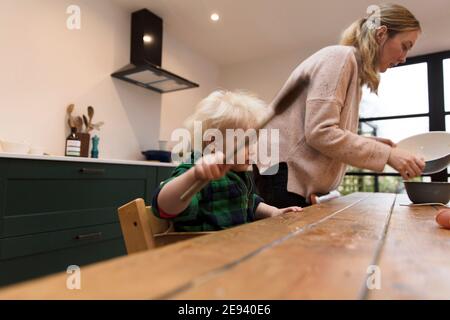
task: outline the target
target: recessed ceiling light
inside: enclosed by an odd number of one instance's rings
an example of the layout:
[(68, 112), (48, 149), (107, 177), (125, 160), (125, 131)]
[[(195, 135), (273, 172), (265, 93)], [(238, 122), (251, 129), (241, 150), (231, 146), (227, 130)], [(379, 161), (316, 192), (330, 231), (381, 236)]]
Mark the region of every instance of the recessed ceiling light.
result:
[(150, 43), (154, 40), (153, 39), (150, 35), (144, 35), (143, 37), (143, 41), (146, 43)]
[(216, 13), (211, 14), (211, 17), (210, 17), (212, 21), (216, 22), (217, 21), (220, 19), (219, 15)]

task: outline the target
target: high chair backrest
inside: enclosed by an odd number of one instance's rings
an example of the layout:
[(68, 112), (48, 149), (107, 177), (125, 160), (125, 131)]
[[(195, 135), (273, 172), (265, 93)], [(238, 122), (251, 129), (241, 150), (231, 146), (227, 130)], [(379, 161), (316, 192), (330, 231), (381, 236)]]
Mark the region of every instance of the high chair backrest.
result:
[(157, 218), (151, 211), (151, 207), (146, 207), (144, 199), (138, 198), (118, 208), (119, 219), (128, 254), (147, 250), (180, 241), (189, 239), (200, 236), (209, 234), (214, 232), (174, 232), (173, 224), (167, 220)]
[(154, 238), (154, 234), (165, 232), (170, 228), (169, 222), (156, 217), (150, 212), (150, 208), (146, 208), (144, 200), (140, 198), (121, 206), (118, 210), (119, 218), (128, 254), (146, 250), (157, 247)]

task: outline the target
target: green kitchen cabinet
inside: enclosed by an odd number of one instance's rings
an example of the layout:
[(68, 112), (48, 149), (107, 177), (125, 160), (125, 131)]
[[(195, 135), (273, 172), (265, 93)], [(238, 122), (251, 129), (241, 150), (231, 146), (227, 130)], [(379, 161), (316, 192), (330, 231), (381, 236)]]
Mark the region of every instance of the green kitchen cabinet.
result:
[(126, 254), (126, 250), (122, 238), (118, 238), (95, 242), (81, 246), (69, 247), (64, 249), (53, 251), (49, 251), (33, 255), (29, 255), (12, 259), (0, 261), (0, 286), (9, 285), (14, 283), (39, 277), (50, 274), (61, 272), (66, 272), (67, 268), (72, 265), (80, 266), (82, 272), (84, 266), (92, 263), (117, 257)]
[(126, 254), (125, 248), (117, 213), (118, 207), (136, 198), (142, 198), (149, 203), (160, 178), (166, 177), (173, 168), (144, 165), (115, 164), (99, 162), (64, 161), (0, 158), (0, 286), (64, 270), (70, 265), (83, 265)]
[(158, 167), (157, 170), (157, 176), (156, 183), (158, 187), (159, 185), (159, 184), (165, 180), (170, 177), (174, 169), (175, 168), (169, 167)]

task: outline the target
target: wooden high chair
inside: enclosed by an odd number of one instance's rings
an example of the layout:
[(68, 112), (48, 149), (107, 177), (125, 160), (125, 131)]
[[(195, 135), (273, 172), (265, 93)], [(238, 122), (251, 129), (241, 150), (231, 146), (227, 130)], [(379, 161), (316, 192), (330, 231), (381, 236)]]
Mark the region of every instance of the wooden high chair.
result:
[(124, 238), (127, 251), (130, 254), (151, 249), (165, 245), (213, 233), (215, 232), (174, 232), (173, 226), (170, 221), (157, 218), (151, 211), (149, 206), (146, 207), (143, 199), (138, 198), (118, 208), (118, 213), (121, 227)]

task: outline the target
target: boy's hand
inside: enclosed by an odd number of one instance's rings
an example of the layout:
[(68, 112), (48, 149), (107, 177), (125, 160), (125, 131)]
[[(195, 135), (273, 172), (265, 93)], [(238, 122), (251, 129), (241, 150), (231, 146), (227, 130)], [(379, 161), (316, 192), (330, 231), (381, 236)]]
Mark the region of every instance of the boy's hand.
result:
[(295, 206), (284, 208), (279, 208), (272, 206), (266, 204), (262, 202), (261, 201), (256, 209), (256, 215), (255, 215), (257, 220), (262, 219), (278, 216), (282, 214), (295, 211), (296, 212), (300, 212), (304, 210), (300, 207)]
[(295, 212), (299, 212), (303, 211), (303, 208), (295, 206), (291, 206), (293, 207), (281, 208), (277, 209), (272, 213), (272, 217), (276, 216), (290, 212), (294, 211)]
[(207, 155), (199, 159), (196, 163), (194, 170), (194, 174), (196, 179), (207, 180), (216, 180), (222, 178), (230, 169), (231, 165), (224, 164), (225, 160), (224, 154), (221, 152), (215, 152), (217, 153)]

